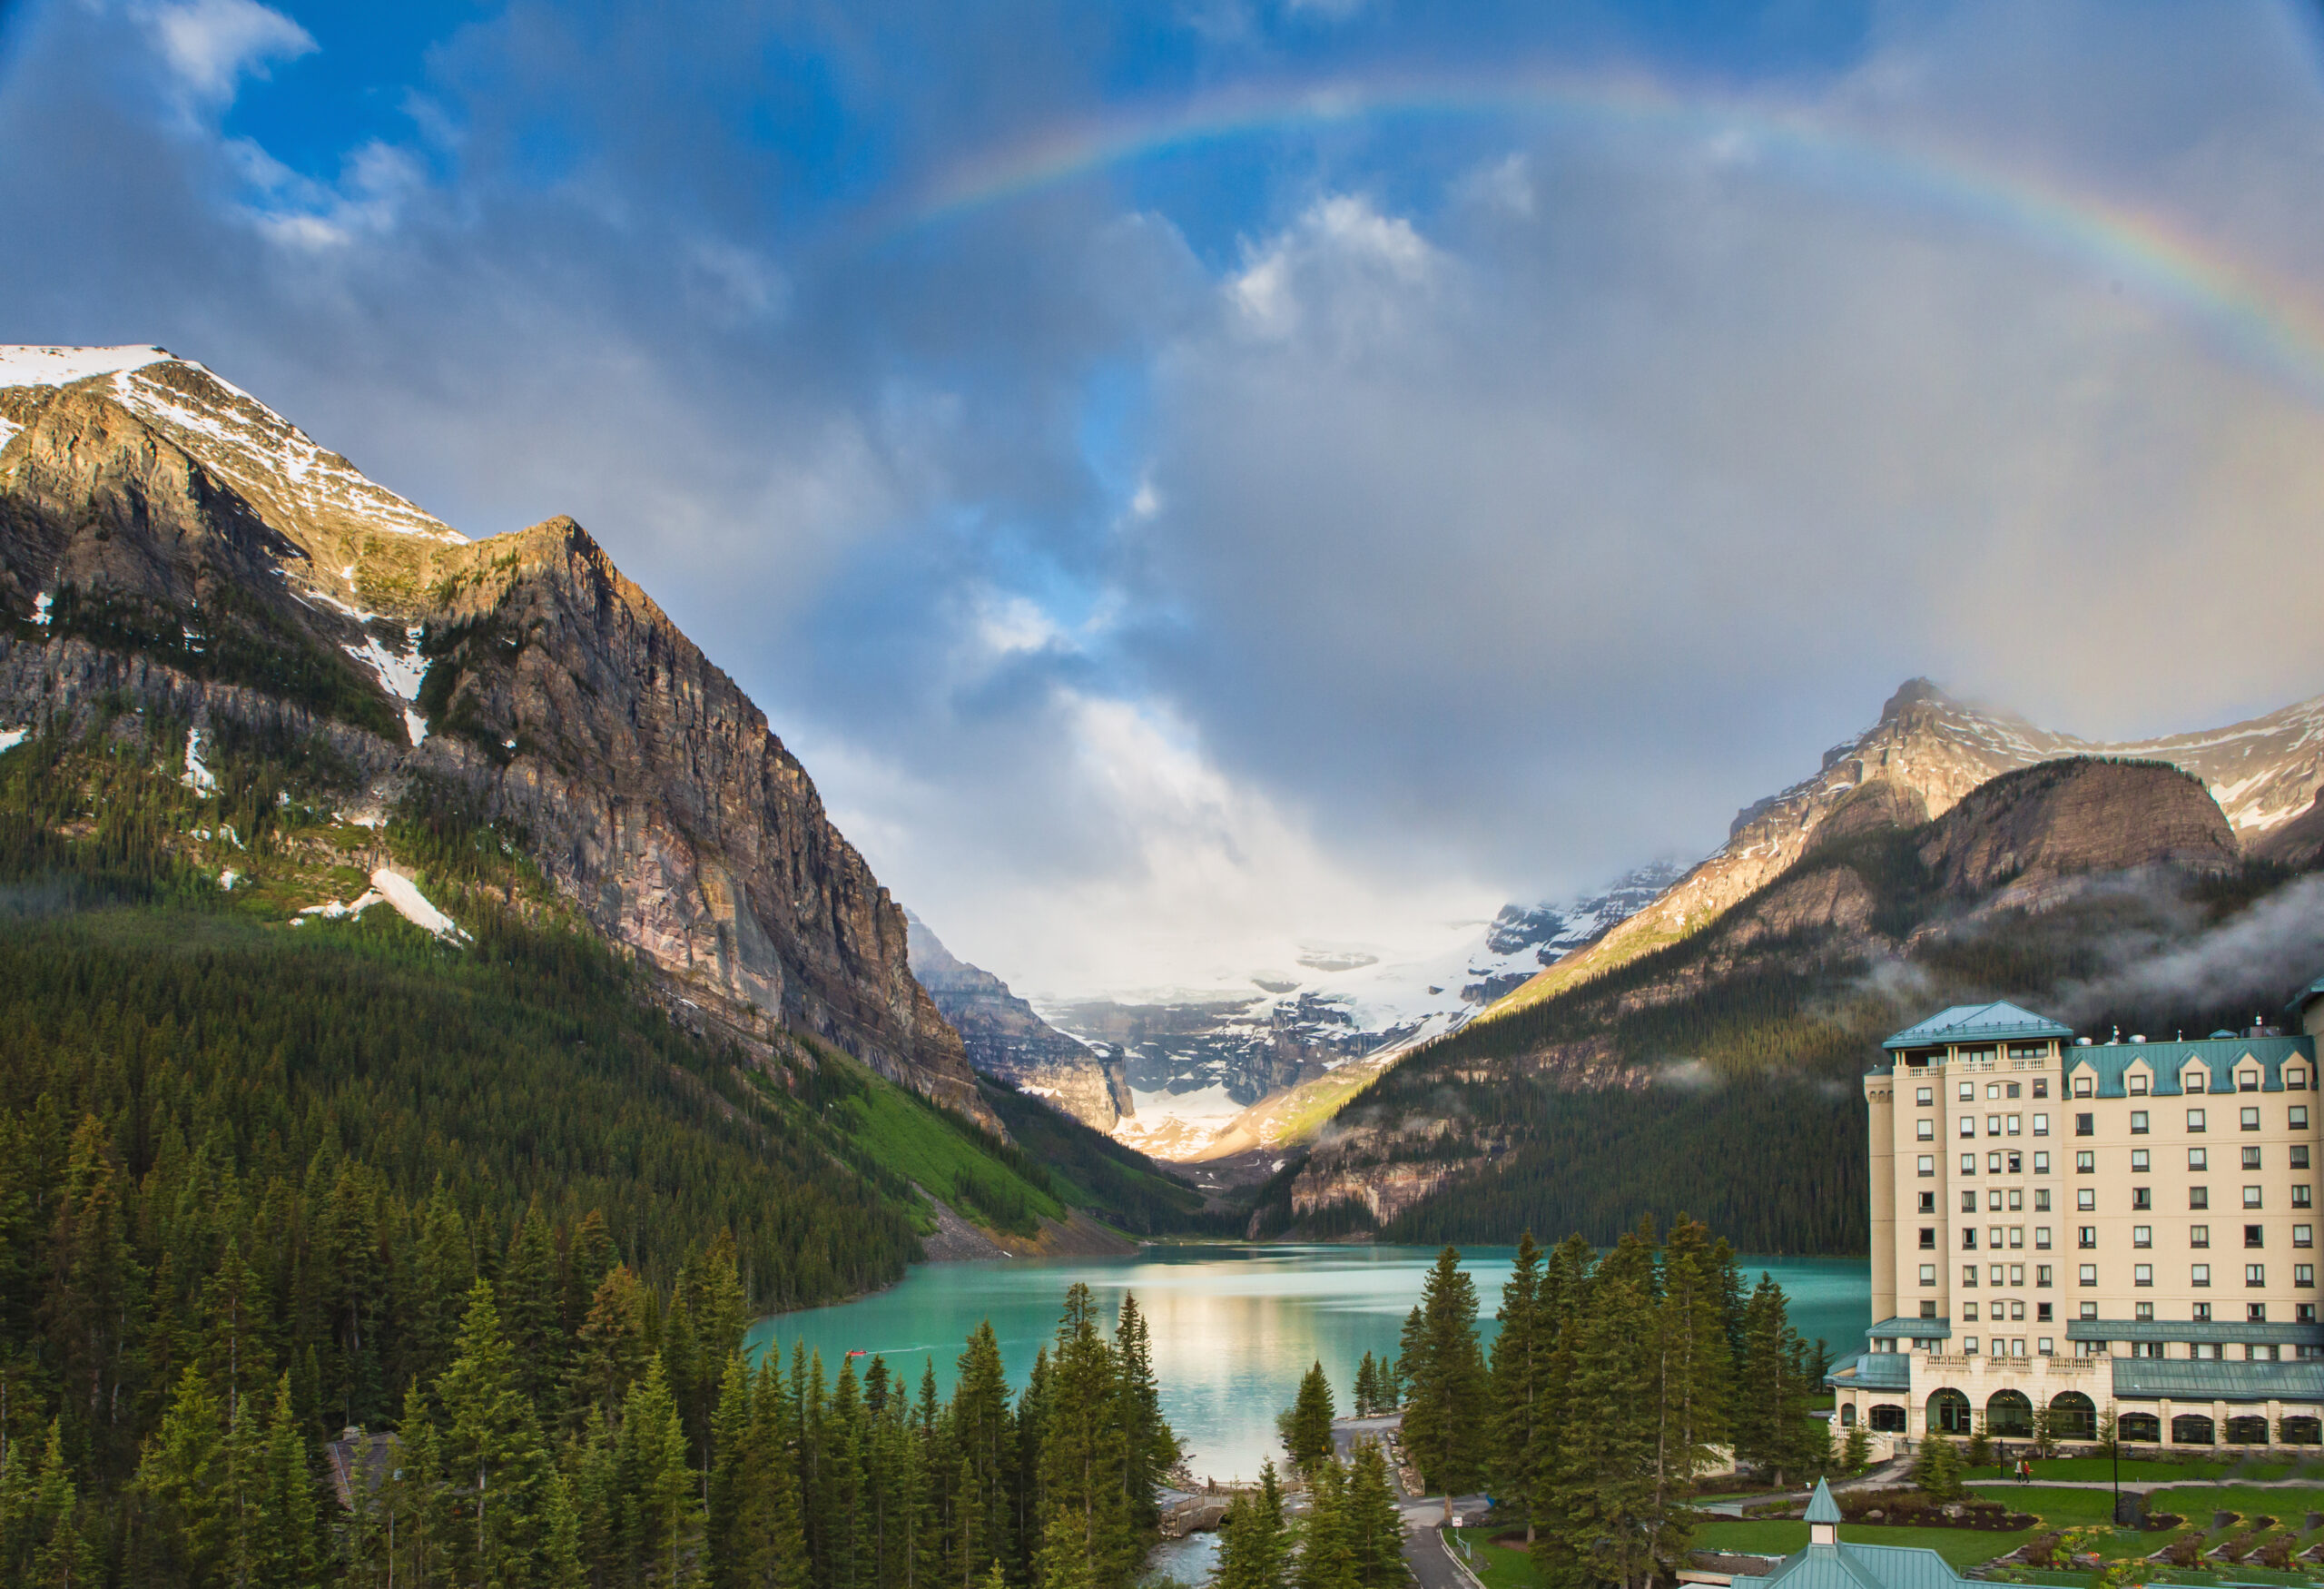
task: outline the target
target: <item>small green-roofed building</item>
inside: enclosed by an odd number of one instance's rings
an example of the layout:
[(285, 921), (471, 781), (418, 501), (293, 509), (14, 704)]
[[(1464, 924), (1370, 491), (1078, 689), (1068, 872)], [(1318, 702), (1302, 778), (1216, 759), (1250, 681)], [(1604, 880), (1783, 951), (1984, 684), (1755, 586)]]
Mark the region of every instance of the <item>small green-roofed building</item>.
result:
[(1837, 1538), (1841, 1515), (1827, 1484), (1819, 1480), (1805, 1516), (1810, 1527), (1810, 1545), (1787, 1557), (1759, 1583), (1771, 1588), (1779, 1583), (1788, 1589), (1948, 1589), (1965, 1581), (1935, 1551), (1923, 1548), (1843, 1544)]

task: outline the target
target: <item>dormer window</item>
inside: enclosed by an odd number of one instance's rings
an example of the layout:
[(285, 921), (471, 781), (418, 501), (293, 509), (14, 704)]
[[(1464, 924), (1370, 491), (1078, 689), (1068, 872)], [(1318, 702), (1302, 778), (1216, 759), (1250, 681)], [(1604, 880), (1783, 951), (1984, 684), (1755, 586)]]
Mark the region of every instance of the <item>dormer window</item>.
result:
[(2239, 1072), (2237, 1079), (2238, 1091), (2255, 1091), (2260, 1090), (2260, 1081), (2259, 1073), (2255, 1071)]
[(2201, 1070), (2191, 1070), (2182, 1075), (2182, 1091), (2188, 1093), (2201, 1093), (2207, 1091), (2206, 1081), (2207, 1073)]
[(2305, 1091), (2307, 1087), (2307, 1073), (2303, 1067), (2288, 1067), (2284, 1073), (2284, 1084), (2287, 1091)]
[(2132, 1073), (2127, 1077), (2127, 1091), (2131, 1096), (2146, 1096), (2149, 1091), (2149, 1079), (2145, 1074)]
[(2093, 1096), (2093, 1079), (2086, 1073), (2075, 1075), (2073, 1085), (2073, 1095), (2078, 1098), (2087, 1098)]

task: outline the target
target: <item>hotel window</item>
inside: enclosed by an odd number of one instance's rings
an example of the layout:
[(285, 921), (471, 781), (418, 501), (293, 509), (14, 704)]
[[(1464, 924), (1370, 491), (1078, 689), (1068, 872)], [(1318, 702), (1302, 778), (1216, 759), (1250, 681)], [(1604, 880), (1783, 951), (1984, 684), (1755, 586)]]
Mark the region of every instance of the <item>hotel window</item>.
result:
[(2132, 1208), (2135, 1210), (2146, 1210), (2151, 1209), (2151, 1189), (2144, 1186), (2132, 1188)]
[(2311, 1189), (2309, 1184), (2296, 1184), (2291, 1187), (2291, 1206), (2298, 1209), (2304, 1209), (2311, 1206)]
[(2037, 1249), (2047, 1249), (2052, 1246), (2051, 1228), (2043, 1225), (2034, 1229), (2034, 1245)]
[(1990, 1100), (1998, 1100), (2002, 1096), (2002, 1088), (2000, 1082), (1988, 1083), (1985, 1089), (1985, 1098)]
[(2085, 1264), (2079, 1267), (2079, 1284), (2083, 1287), (2095, 1287), (2097, 1283), (2097, 1272), (2096, 1266), (2093, 1264)]
[(2295, 1170), (2307, 1170), (2310, 1168), (2309, 1158), (2309, 1145), (2302, 1143), (2291, 1145), (2290, 1149), (2290, 1167)]
[(2260, 1264), (2246, 1264), (2246, 1288), (2260, 1288), (2265, 1287), (2265, 1266)]
[(2008, 1207), (2011, 1211), (2021, 1211), (2024, 1205), (2023, 1189), (2018, 1188), (2010, 1188), (2008, 1193)]
[(1965, 1227), (1962, 1231), (1962, 1246), (1965, 1250), (1975, 1250), (1977, 1247), (1977, 1229), (1974, 1227)]
[(2151, 1288), (2152, 1285), (2152, 1267), (2148, 1264), (2140, 1264), (2133, 1267), (2134, 1287)]
[(2094, 1172), (2094, 1151), (2086, 1150), (2077, 1151), (2075, 1158), (2076, 1173), (2087, 1174)]
[[(2207, 1130), (2207, 1117), (2205, 1109), (2192, 1108), (2186, 1111), (2187, 1129), (2190, 1133), (2201, 1133)], [(2200, 1091), (2200, 1087), (2190, 1090)]]
[(2001, 1188), (1994, 1188), (1988, 1191), (1988, 1209), (1993, 1211), (2001, 1211), (2004, 1206), (2004, 1193)]
[[(2004, 1286), (2004, 1266), (1996, 1264), (1990, 1266), (1989, 1283), (1996, 1288)], [(2001, 1304), (1995, 1303), (1996, 1318)]]
[(2082, 1211), (2094, 1211), (2095, 1204), (2095, 1189), (2089, 1187), (2078, 1188), (2076, 1192), (2077, 1209)]
[(1976, 1096), (1974, 1083), (1965, 1081), (1958, 1084), (1958, 1099), (1962, 1101), (1973, 1101)]
[(1965, 1115), (1958, 1118), (1957, 1134), (1964, 1139), (1974, 1138), (1975, 1133), (1975, 1123), (1974, 1116)]
[(2238, 1091), (2246, 1092), (2256, 1091), (2260, 1089), (2260, 1080), (2258, 1071), (2242, 1071), (2237, 1076)]
[(2132, 1228), (2132, 1243), (2135, 1248), (2144, 1248), (2152, 1247), (2152, 1226), (2139, 1225)]
[(1919, 1231), (1919, 1246), (1921, 1249), (1934, 1250), (1936, 1245), (1936, 1232), (1935, 1228), (1921, 1228)]
[[(2207, 1071), (2198, 1069), (2187, 1071), (2182, 1078), (2182, 1091), (2189, 1093), (2204, 1093), (2207, 1089)], [(2191, 1129), (2201, 1129), (2200, 1125), (2192, 1123), (2201, 1111), (2190, 1110)]]
[(2247, 1185), (2242, 1189), (2242, 1206), (2248, 1209), (2259, 1209), (2262, 1207), (2262, 1188), (2258, 1185)]
[(2197, 1288), (2205, 1288), (2211, 1286), (2211, 1267), (2207, 1264), (2195, 1264), (2191, 1268), (2191, 1285)]
[(2206, 1224), (2197, 1224), (2190, 1227), (2190, 1246), (2195, 1248), (2207, 1248), (2210, 1245), (2210, 1227)]
[(2195, 1342), (2191, 1345), (2191, 1357), (2197, 1360), (2214, 1361), (2221, 1360), (2222, 1357), (2222, 1346), (2218, 1342)]
[(2201, 1172), (2208, 1170), (2207, 1149), (2202, 1147), (2191, 1147), (2187, 1150), (2188, 1160), (2188, 1169), (2191, 1171)]
[[(2013, 1264), (2008, 1267), (2008, 1284), (2014, 1288), (2022, 1288), (2025, 1284), (2024, 1266), (2021, 1264)], [(2018, 1318), (2024, 1318), (2024, 1302), (2018, 1301), (2013, 1304), (2013, 1317)]]
[(2241, 1167), (2247, 1170), (2258, 1170), (2261, 1169), (2261, 1149), (2257, 1145), (2250, 1145), (2243, 1148), (2241, 1157)]
[(2314, 1264), (2294, 1264), (2293, 1268), (2293, 1283), (2296, 1288), (2313, 1288), (2315, 1285)]
[(2053, 1303), (2043, 1301), (2035, 1304), (2035, 1322), (2053, 1322)]
[(2136, 1149), (2131, 1152), (2131, 1170), (2132, 1174), (2145, 1174), (2151, 1172), (2151, 1155), (2149, 1150), (2144, 1149)]
[[(2048, 1211), (2051, 1207), (2051, 1189), (2044, 1187), (2034, 1189), (2034, 1208), (2036, 1211)], [(2037, 1173), (2047, 1173), (2046, 1165), (2037, 1168)]]
[(2032, 1134), (2037, 1137), (2043, 1137), (2049, 1134), (2049, 1119), (2046, 1113), (2036, 1113), (2033, 1116)]
[(2014, 1081), (2006, 1084), (2004, 1091), (2005, 1097), (2013, 1100), (2019, 1099), (2023, 1094), (2022, 1085)]
[(2053, 1337), (2039, 1337), (2037, 1345), (2039, 1355), (2046, 1357), (2053, 1355)]
[(2093, 1079), (2087, 1075), (2077, 1075), (2073, 1081), (2073, 1096), (2080, 1098), (2086, 1098), (2093, 1095)]
[(2306, 1089), (2307, 1074), (2304, 1069), (2295, 1067), (2285, 1070), (2285, 1086), (2287, 1091), (2302, 1091)]
[(2191, 1187), (2189, 1192), (2190, 1201), (2189, 1206), (2191, 1210), (2201, 1210), (2209, 1209), (2207, 1187)]
[(1986, 1117), (1986, 1135), (1997, 1137), (2003, 1134), (2002, 1128), (2003, 1116), (1996, 1114), (1991, 1114)]
[(2020, 1114), (2012, 1113), (2006, 1116), (2005, 1125), (2006, 1134), (2012, 1136), (2020, 1135), (2023, 1118)]
[(1933, 1320), (1938, 1317), (1936, 1309), (1937, 1306), (1934, 1299), (1923, 1299), (1919, 1305), (1921, 1319)]
[(1977, 1212), (1976, 1193), (1973, 1189), (1964, 1189), (1960, 1195), (1962, 1212), (1970, 1213)]
[(2148, 1092), (2148, 1079), (2145, 1075), (2132, 1074), (2127, 1078), (2127, 1091), (2131, 1096), (2145, 1096)]
[[(2299, 1303), (2296, 1306), (2296, 1322), (2312, 1324), (2318, 1322), (2317, 1303)], [(2302, 1346), (2299, 1356), (2304, 1358), (2324, 1357), (2324, 1346)]]
[(1934, 1155), (1921, 1155), (1917, 1160), (1917, 1169), (1919, 1176), (1932, 1179), (1935, 1174)]
[(2292, 1130), (2307, 1130), (2309, 1123), (2309, 1110), (2305, 1104), (2290, 1106), (2288, 1111), (2288, 1123)]
[(1961, 1315), (1963, 1322), (1976, 1322), (1979, 1318), (1978, 1304), (1974, 1301), (1964, 1301)]
[(2078, 1227), (2077, 1231), (2077, 1247), (2083, 1249), (2093, 1249), (2096, 1246), (2096, 1230), (2094, 1227)]
[(2313, 1226), (2307, 1224), (2295, 1224), (2292, 1228), (2291, 1239), (2294, 1248), (2306, 1248), (2313, 1247)]
[(1962, 1284), (1965, 1288), (1974, 1288), (1978, 1284), (1978, 1266), (1972, 1264), (1963, 1266)]
[(1988, 1248), (2000, 1249), (2004, 1243), (2003, 1228), (1997, 1226), (1989, 1228), (1987, 1243)]
[(2079, 1137), (2087, 1137), (2094, 1135), (2094, 1115), (2087, 1112), (2075, 1114), (2075, 1134)]
[(1920, 1285), (1926, 1287), (1933, 1287), (1936, 1285), (1936, 1269), (1935, 1264), (1925, 1264), (1920, 1266)]
[(2247, 1322), (2260, 1323), (2267, 1322), (2266, 1305), (2262, 1303), (2247, 1303)]
[(2191, 1317), (2193, 1322), (2207, 1323), (2211, 1321), (2211, 1305), (2208, 1302), (2198, 1302), (2193, 1304)]
[(1930, 1107), (1933, 1102), (1933, 1088), (1922, 1087), (1916, 1090), (1915, 1103), (1921, 1107)]
[(2011, 1151), (2006, 1155), (2007, 1166), (2007, 1172), (2014, 1175), (2023, 1173), (2024, 1159), (2022, 1152)]
[(2148, 1110), (2132, 1110), (2130, 1115), (2130, 1133), (2135, 1135), (2148, 1134), (2150, 1130)]
[(1919, 1141), (1933, 1141), (1935, 1138), (1934, 1119), (1924, 1118), (1916, 1120), (1916, 1137)]
[(2245, 1355), (2247, 1361), (2278, 1361), (2277, 1347), (2271, 1344), (2254, 1344), (2246, 1345)]
[(2139, 1302), (2134, 1305), (2134, 1318), (2142, 1321), (2152, 1321), (2154, 1318), (2154, 1304), (2151, 1302)]
[[(2078, 1318), (2085, 1321), (2093, 1321), (2098, 1318), (2097, 1304), (2093, 1301), (2084, 1301), (2080, 1304)], [(2106, 1345), (2102, 1342), (2083, 1343), (2097, 1347), (2097, 1355), (2104, 1355)]]
[(1964, 1341), (1964, 1355), (1978, 1355), (1980, 1337), (1965, 1337)]
[(2004, 1165), (2003, 1154), (1999, 1151), (1994, 1151), (1987, 1154), (1987, 1169), (1989, 1172), (1996, 1174), (2002, 1173)]
[(1965, 1153), (1960, 1154), (1960, 1173), (1965, 1176), (1972, 1176), (1975, 1173), (1976, 1159), (1974, 1153)]
[(2247, 1248), (2258, 1248), (2264, 1247), (2264, 1229), (2261, 1225), (2248, 1224), (2243, 1227), (2243, 1246)]
[[(2048, 1265), (2038, 1265), (2035, 1269), (2035, 1285), (2037, 1288), (2049, 1288), (2053, 1284), (2053, 1267)], [(2044, 1314), (2046, 1318), (2047, 1304), (2043, 1304)]]
[(2240, 1129), (2247, 1131), (2255, 1131), (2260, 1129), (2260, 1110), (2256, 1107), (2244, 1107), (2240, 1111)]
[(2032, 1097), (2037, 1099), (2046, 1099), (2049, 1095), (2049, 1084), (2046, 1078), (2035, 1078), (2032, 1083)]

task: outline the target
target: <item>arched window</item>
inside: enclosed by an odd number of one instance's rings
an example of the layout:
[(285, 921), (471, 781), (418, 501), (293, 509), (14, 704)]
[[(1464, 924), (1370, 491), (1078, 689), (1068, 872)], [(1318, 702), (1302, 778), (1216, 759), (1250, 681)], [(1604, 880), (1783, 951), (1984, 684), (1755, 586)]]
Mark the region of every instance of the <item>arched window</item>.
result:
[(2280, 1422), (2280, 1441), (2288, 1446), (2310, 1446), (2324, 1445), (2324, 1422), (2314, 1416), (2287, 1416)]
[(2264, 1446), (2270, 1443), (2268, 1421), (2263, 1416), (2237, 1416), (2226, 1419), (2225, 1444)]
[(2032, 1435), (2032, 1403), (2024, 1393), (2011, 1388), (1995, 1392), (1989, 1399), (1986, 1410), (1986, 1426), (1990, 1435), (2004, 1437), (2025, 1438)]
[(1931, 1433), (1965, 1436), (1972, 1432), (1971, 1404), (1962, 1392), (1948, 1387), (1937, 1390), (1929, 1397), (1926, 1405), (1926, 1426)]
[(1857, 1409), (1853, 1402), (1842, 1406), (1840, 1409), (1840, 1425), (1844, 1427), (1855, 1427), (1857, 1422)]
[(2118, 1437), (2125, 1443), (2160, 1443), (2162, 1438), (2160, 1420), (2157, 1415), (2146, 1413), (2123, 1413), (2118, 1420)]
[(2173, 1445), (2210, 1446), (2215, 1443), (2214, 1424), (2210, 1417), (2199, 1415), (2187, 1414), (2173, 1416), (2171, 1426), (2171, 1440)]
[(1893, 1404), (1876, 1404), (1869, 1408), (1869, 1426), (1874, 1432), (1902, 1433), (1906, 1431), (1908, 1424), (1906, 1407)]
[[(2048, 1404), (2050, 1437), (2061, 1441), (2085, 1441), (2096, 1438), (2096, 1413), (2092, 1398), (2081, 1393), (2068, 1391), (2053, 1397)], [(2126, 1431), (2122, 1437), (2130, 1438)]]

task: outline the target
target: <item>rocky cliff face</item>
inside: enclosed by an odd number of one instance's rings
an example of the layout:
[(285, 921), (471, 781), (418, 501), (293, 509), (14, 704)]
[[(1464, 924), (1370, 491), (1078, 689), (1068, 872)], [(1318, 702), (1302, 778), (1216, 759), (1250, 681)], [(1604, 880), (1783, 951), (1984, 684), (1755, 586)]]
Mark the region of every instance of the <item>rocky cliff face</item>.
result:
[(0, 637), (0, 720), (16, 725), (89, 711), (113, 691), (200, 724), (222, 720), (323, 736), (347, 770), (346, 809), (369, 820), (419, 785), (451, 786), (526, 837), (531, 857), (595, 928), (657, 967), (676, 994), (747, 1031), (774, 1023), (832, 1041), (892, 1078), (989, 1122), (959, 1039), (911, 973), (904, 914), (826, 815), (811, 781), (753, 705), (571, 519), (553, 519), (517, 535), (475, 544), (380, 488), (207, 370), (153, 350), (0, 350), (0, 600), (15, 621)]
[(1110, 1131), (1134, 1110), (1131, 1090), (1119, 1061), (1053, 1028), (997, 976), (955, 958), (924, 922), (907, 911), (911, 971), (960, 1035), (972, 1068), (1009, 1082), (1099, 1130)]
[(1971, 792), (2004, 772), (2073, 756), (2162, 761), (2184, 770), (2209, 789), (2240, 849), (2257, 854), (2324, 789), (2324, 696), (2228, 727), (2137, 742), (2099, 744), (2043, 730), (2013, 715), (1957, 702), (1923, 678), (1897, 690), (1871, 730), (1826, 754), (1818, 773), (1738, 813), (1726, 844), (1594, 943), (1551, 965), (1483, 1012), (1484, 1020), (1507, 1014), (1698, 931), (1785, 871), (1820, 839), (1939, 818)]

